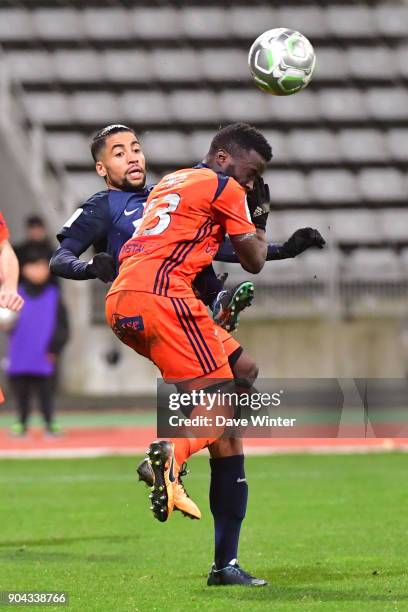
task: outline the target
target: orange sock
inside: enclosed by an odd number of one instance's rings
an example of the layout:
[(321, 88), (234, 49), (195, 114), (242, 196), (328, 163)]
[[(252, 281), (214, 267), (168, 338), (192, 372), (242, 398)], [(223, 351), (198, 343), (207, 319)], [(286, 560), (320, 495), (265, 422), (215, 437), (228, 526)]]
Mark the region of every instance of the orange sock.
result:
[(193, 454), (199, 451), (207, 446), (216, 440), (216, 438), (179, 438), (171, 440), (174, 444), (175, 449), (175, 457), (178, 464), (180, 466)]

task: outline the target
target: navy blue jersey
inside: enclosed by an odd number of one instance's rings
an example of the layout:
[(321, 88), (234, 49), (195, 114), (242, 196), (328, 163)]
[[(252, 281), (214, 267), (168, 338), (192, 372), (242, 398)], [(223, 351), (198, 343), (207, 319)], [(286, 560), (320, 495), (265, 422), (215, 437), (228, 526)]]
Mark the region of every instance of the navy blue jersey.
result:
[(99, 251), (104, 251), (111, 254), (117, 264), (119, 253), (123, 245), (133, 234), (143, 213), (145, 203), (154, 185), (150, 185), (136, 192), (126, 192), (115, 190), (107, 190), (99, 192), (90, 197), (71, 217), (65, 224), (57, 236), (60, 243), (65, 239), (69, 239), (70, 248), (77, 256), (84, 252), (92, 245)]

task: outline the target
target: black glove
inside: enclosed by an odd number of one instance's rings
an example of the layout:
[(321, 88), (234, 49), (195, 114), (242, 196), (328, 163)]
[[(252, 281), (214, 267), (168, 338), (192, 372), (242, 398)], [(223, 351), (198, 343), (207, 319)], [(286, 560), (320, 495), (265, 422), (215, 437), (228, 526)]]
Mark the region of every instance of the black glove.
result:
[(326, 243), (318, 230), (309, 227), (296, 230), (290, 238), (282, 245), (279, 248), (280, 259), (291, 258), (295, 257), (310, 248), (315, 247), (322, 249)]
[(106, 253), (102, 252), (95, 255), (92, 260), (88, 263), (87, 267), (87, 271), (94, 275), (95, 278), (98, 278), (102, 281), (106, 283), (112, 282), (115, 278), (116, 274), (115, 264), (114, 260), (112, 256)]
[(252, 220), (256, 228), (265, 230), (269, 212), (270, 194), (269, 187), (263, 180), (261, 176), (254, 180), (254, 186), (252, 191), (248, 192), (247, 199), (248, 206)]

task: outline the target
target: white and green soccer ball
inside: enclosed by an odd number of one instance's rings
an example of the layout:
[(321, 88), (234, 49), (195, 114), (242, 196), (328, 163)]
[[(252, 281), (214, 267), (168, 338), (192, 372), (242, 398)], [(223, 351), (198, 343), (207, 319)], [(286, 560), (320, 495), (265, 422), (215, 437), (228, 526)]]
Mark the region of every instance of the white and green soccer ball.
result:
[(308, 39), (299, 32), (284, 28), (277, 28), (267, 31), (260, 35), (251, 46), (248, 57), (249, 69), (257, 86), (264, 91), (271, 94), (280, 96), (291, 95), (300, 91), (306, 87), (313, 74), (316, 59), (314, 50)]

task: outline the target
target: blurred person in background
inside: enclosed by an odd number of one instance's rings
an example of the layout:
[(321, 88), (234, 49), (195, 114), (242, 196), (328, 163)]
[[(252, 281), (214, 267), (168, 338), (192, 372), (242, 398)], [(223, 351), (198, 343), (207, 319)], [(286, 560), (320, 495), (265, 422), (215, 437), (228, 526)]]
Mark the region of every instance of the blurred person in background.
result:
[(39, 246), (45, 251), (50, 258), (54, 250), (54, 246), (50, 237), (45, 223), (41, 216), (35, 214), (28, 216), (25, 220), (25, 239), (20, 243), (15, 246), (15, 251), (20, 262), (24, 260), (25, 252), (30, 249), (32, 245)]
[(39, 243), (26, 248), (21, 261), (21, 279), (19, 291), (25, 302), (19, 318), (10, 334), (7, 372), (12, 390), (16, 398), (18, 414), (18, 421), (11, 429), (16, 436), (26, 434), (33, 396), (37, 396), (47, 433), (55, 435), (60, 433), (60, 428), (54, 419), (54, 402), (56, 387), (56, 374), (59, 357), (69, 337), (69, 330), (67, 312), (62, 300), (60, 290), (52, 281), (48, 263), (49, 251)]

